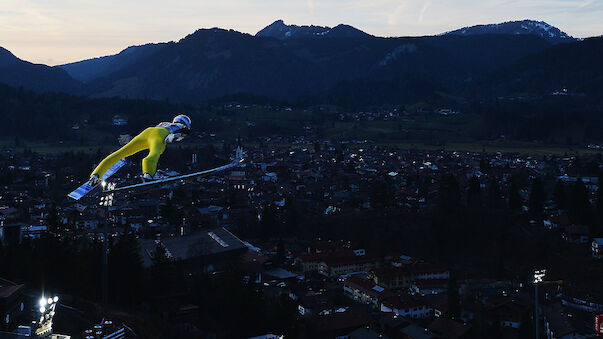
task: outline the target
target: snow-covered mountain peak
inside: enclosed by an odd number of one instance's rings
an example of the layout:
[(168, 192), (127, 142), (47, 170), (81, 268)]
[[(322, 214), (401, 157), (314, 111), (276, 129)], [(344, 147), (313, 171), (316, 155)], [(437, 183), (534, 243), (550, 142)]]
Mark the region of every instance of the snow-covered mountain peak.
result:
[(527, 20), (523, 20), (521, 21), (511, 21), (502, 23), (481, 25), (466, 27), (445, 33), (451, 35), (467, 35), (490, 34), (528, 35), (536, 35), (541, 37), (552, 43), (556, 43), (571, 42), (577, 40), (553, 26), (543, 21)]
[(304, 25), (300, 26), (296, 25), (286, 25), (283, 20), (277, 20), (256, 33), (256, 36), (261, 37), (271, 37), (283, 40), (295, 38), (303, 38), (316, 36), (343, 37), (358, 37), (369, 36), (368, 34), (351, 26), (342, 24), (336, 26), (332, 28), (327, 26)]

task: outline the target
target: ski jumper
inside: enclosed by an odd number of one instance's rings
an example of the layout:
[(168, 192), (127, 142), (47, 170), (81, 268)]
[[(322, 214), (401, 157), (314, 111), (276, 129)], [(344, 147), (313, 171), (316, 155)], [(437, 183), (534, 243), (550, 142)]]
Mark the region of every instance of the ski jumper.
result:
[(142, 161), (142, 172), (147, 173), (153, 176), (155, 175), (160, 155), (164, 152), (166, 145), (165, 139), (169, 135), (181, 129), (183, 125), (166, 122), (162, 122), (156, 127), (150, 127), (146, 129), (121, 148), (108, 156), (96, 167), (92, 174), (101, 177), (107, 170), (121, 159), (147, 149), (150, 150), (148, 154)]

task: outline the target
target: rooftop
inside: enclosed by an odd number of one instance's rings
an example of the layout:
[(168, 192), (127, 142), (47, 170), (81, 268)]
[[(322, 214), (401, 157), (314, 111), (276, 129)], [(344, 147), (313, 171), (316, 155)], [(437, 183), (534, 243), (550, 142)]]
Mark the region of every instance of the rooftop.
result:
[(224, 228), (216, 228), (202, 231), (184, 236), (169, 237), (158, 240), (152, 239), (140, 239), (140, 249), (144, 267), (151, 267), (153, 263), (152, 258), (158, 244), (161, 243), (174, 260), (183, 260), (202, 256), (213, 255), (236, 250), (246, 250), (247, 246), (237, 237)]

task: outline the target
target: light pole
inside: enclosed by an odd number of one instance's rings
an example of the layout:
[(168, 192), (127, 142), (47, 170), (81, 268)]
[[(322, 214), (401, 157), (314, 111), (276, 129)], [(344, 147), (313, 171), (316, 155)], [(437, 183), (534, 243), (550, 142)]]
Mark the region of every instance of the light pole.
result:
[(538, 291), (538, 287), (539, 283), (543, 282), (544, 277), (546, 273), (546, 270), (542, 269), (540, 270), (535, 270), (533, 278), (534, 276), (535, 298), (535, 323), (536, 339), (540, 339), (539, 326), (539, 312)]
[[(103, 242), (103, 258), (102, 281), (102, 302), (104, 306), (108, 306), (108, 240), (109, 212), (109, 207), (113, 205), (113, 193), (102, 195), (99, 205), (105, 207), (104, 237)], [(115, 188), (116, 183), (108, 183), (104, 181), (101, 183), (103, 190), (111, 190)]]
[(55, 314), (56, 308), (59, 298), (57, 296), (46, 298), (43, 296), (39, 301), (40, 321), (36, 321), (37, 327), (35, 333), (37, 337), (42, 338), (46, 338), (51, 336), (52, 332), (53, 318)]

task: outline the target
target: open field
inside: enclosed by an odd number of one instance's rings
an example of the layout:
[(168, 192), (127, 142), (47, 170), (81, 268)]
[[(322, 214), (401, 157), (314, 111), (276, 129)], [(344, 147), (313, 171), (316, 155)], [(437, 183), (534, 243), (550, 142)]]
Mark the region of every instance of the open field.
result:
[[(360, 144), (350, 143), (345, 143), (346, 147), (353, 148), (362, 148), (371, 145), (377, 145), (395, 147), (401, 149), (436, 150), (478, 152), (484, 151), (490, 153), (498, 152), (509, 153), (515, 153), (533, 155), (562, 155), (566, 154), (571, 155), (603, 153), (599, 150), (591, 149), (584, 147), (575, 147), (535, 144), (516, 142), (455, 142), (440, 144), (431, 144), (423, 142), (416, 142), (412, 141), (404, 142), (370, 142)], [(118, 143), (95, 145), (84, 145), (40, 143), (24, 143), (19, 147), (14, 147), (14, 143), (4, 140), (0, 140), (0, 149), (6, 149), (11, 148), (20, 151), (27, 149), (37, 153), (45, 154), (50, 153), (77, 152), (96, 152), (100, 149), (101, 153), (109, 153), (120, 147)], [(223, 145), (218, 142), (190, 142), (190, 141), (177, 146), (182, 148), (202, 147), (210, 144), (218, 149)], [(312, 148), (314, 144), (270, 143), (267, 147), (288, 147), (296, 149), (305, 148)], [(258, 146), (259, 142), (249, 142), (245, 145), (252, 146)]]
[[(367, 147), (353, 142), (364, 140), (373, 145), (386, 145), (403, 149), (446, 150), (450, 151), (489, 152), (498, 152), (540, 155), (551, 154), (596, 154), (602, 151), (579, 146), (569, 146), (562, 144), (508, 140), (502, 138), (495, 140), (486, 140), (485, 127), (481, 116), (474, 114), (458, 114), (452, 115), (426, 114), (400, 117), (395, 120), (356, 120), (348, 116), (344, 121), (338, 119), (340, 112), (334, 111), (319, 112), (311, 110), (267, 110), (259, 108), (230, 109), (207, 116), (200, 116), (192, 137), (177, 147), (201, 147), (211, 144), (218, 148), (222, 147), (223, 140), (233, 144), (239, 135), (247, 145), (258, 145), (260, 139), (276, 136), (305, 136), (309, 145), (269, 143), (275, 147), (312, 147), (312, 140), (328, 140), (334, 143), (345, 142), (348, 147)], [(72, 152), (95, 152), (108, 153), (120, 147), (117, 141), (118, 134), (135, 133), (134, 126), (114, 126), (103, 124), (70, 131), (71, 141), (42, 141), (20, 140), (17, 149), (22, 150), (26, 148), (39, 153)], [(8, 138), (0, 140), (0, 149), (14, 148), (18, 140)]]

